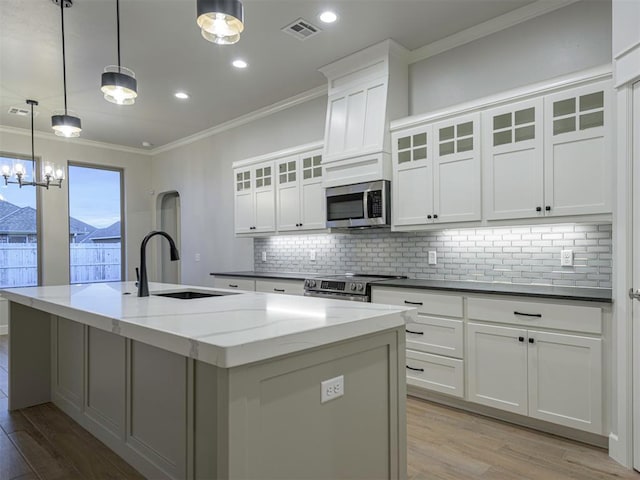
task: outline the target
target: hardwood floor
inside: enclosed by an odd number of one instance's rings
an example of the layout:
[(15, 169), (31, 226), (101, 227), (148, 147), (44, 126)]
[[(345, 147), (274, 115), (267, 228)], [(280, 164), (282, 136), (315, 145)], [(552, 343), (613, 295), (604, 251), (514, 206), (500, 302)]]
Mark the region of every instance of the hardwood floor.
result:
[[(462, 480), (466, 479), (519, 480), (588, 480), (623, 479), (640, 480), (640, 474), (625, 469), (610, 459), (605, 450), (409, 397), (407, 402), (408, 438), (408, 480)], [(65, 479), (142, 479), (141, 475), (90, 434), (50, 403), (12, 412), (7, 412), (7, 358), (8, 336), (0, 336), (0, 480)]]

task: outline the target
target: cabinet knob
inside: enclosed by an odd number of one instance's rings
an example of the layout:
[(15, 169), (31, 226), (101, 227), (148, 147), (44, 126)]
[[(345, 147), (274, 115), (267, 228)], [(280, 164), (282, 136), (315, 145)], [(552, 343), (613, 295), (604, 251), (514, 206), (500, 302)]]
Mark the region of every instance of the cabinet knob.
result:
[(437, 219), (438, 217), (437, 213), (436, 215), (435, 213), (433, 216), (434, 219)]
[(427, 215), (427, 218), (430, 219), (432, 218), (432, 215)]
[(547, 205), (546, 207), (545, 205), (545, 210), (547, 211), (551, 211), (551, 206)]
[(541, 206), (537, 206), (536, 208), (536, 212), (541, 212), (542, 210)]
[(519, 336), (518, 339), (519, 342), (524, 342), (524, 338), (523, 336)]
[(528, 340), (530, 344), (536, 343), (535, 342), (534, 338), (529, 338)]

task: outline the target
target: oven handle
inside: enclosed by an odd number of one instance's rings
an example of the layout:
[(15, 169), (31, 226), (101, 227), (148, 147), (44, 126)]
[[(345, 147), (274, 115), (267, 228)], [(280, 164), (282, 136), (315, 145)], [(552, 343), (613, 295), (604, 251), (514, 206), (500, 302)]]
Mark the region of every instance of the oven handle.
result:
[(305, 291), (304, 296), (319, 298), (330, 299), (336, 299), (352, 301), (365, 302), (370, 302), (370, 297), (367, 295), (361, 295), (354, 296), (320, 292), (310, 291)]

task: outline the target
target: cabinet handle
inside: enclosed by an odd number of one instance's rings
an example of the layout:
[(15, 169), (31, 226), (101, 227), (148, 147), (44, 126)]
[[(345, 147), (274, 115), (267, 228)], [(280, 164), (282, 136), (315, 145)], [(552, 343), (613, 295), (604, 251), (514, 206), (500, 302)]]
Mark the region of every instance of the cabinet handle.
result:
[(276, 292), (280, 293), (284, 293), (285, 291), (285, 289), (280, 289), (274, 288), (273, 290)]
[(533, 317), (542, 318), (542, 314), (533, 314), (514, 311), (514, 315), (522, 316)]
[(542, 210), (541, 206), (537, 206), (536, 208), (536, 212), (541, 212)]
[(519, 336), (518, 339), (519, 342), (524, 342), (524, 338), (523, 336)]
[(228, 286), (232, 288), (238, 288), (238, 285), (236, 284), (229, 284)]
[(422, 372), (424, 372), (424, 368), (416, 368), (406, 365), (406, 368), (410, 370)]
[(427, 215), (427, 218), (430, 219), (432, 218), (432, 215)]
[(415, 305), (422, 306), (423, 304), (423, 302), (413, 302), (405, 300), (404, 299), (404, 303), (410, 305)]
[(433, 216), (434, 219), (437, 219), (438, 217), (437, 213), (436, 215), (435, 213)]
[(406, 329), (406, 333), (418, 335), (424, 335), (424, 332), (414, 331)]
[(546, 207), (545, 205), (545, 210), (547, 211), (551, 211), (551, 206), (547, 205)]
[(530, 344), (536, 343), (535, 342), (534, 338), (529, 338), (528, 340)]

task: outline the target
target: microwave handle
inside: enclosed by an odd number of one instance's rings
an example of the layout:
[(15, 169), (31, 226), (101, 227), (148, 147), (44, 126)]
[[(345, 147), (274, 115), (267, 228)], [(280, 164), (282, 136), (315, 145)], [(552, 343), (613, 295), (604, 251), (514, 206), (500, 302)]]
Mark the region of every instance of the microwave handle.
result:
[(364, 192), (363, 193), (364, 197), (363, 208), (363, 217), (366, 219), (370, 218), (368, 204), (369, 190), (368, 190)]

